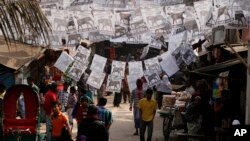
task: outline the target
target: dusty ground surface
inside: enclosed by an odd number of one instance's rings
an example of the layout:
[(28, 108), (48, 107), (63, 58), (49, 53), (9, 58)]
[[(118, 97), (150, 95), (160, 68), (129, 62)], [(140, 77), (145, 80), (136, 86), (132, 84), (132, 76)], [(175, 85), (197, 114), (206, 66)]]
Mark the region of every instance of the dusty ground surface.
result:
[[(121, 102), (120, 107), (114, 107), (112, 103), (113, 103), (113, 95), (105, 97), (109, 100), (108, 101), (107, 108), (111, 110), (113, 114), (113, 123), (110, 129), (110, 141), (140, 141), (139, 136), (137, 136), (133, 135), (134, 131), (135, 131), (134, 126), (133, 118), (132, 113), (133, 112), (129, 111), (129, 104), (127, 103), (122, 103)], [(152, 141), (164, 141), (162, 126), (163, 118), (158, 115), (160, 114), (157, 114), (154, 120), (154, 129)], [(40, 129), (41, 131), (41, 133), (45, 133), (45, 126), (43, 123)], [(75, 138), (77, 131), (76, 126), (73, 130), (73, 137), (75, 140)], [(174, 136), (172, 134), (169, 140), (169, 141), (176, 140), (178, 139)], [(146, 138), (146, 134), (145, 132), (145, 136)], [(95, 97), (94, 97), (95, 99), (97, 98)]]

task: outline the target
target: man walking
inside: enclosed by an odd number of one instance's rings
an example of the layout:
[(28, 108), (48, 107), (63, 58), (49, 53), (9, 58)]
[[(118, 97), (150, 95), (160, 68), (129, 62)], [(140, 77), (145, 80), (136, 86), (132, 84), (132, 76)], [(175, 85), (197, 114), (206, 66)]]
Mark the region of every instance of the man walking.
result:
[(104, 122), (106, 128), (109, 135), (109, 129), (113, 121), (112, 116), (112, 112), (105, 107), (107, 102), (107, 99), (103, 97), (102, 96), (99, 100), (99, 102), (97, 106), (98, 106), (98, 115), (100, 120)]
[(52, 113), (53, 109), (52, 104), (56, 102), (57, 100), (57, 84), (55, 83), (53, 83), (49, 85), (49, 89), (46, 93), (44, 98), (45, 98), (44, 104), (44, 108), (46, 115), (46, 135), (47, 141), (51, 141), (51, 119), (50, 117)]
[(146, 129), (147, 127), (148, 129), (147, 141), (151, 141), (152, 137), (153, 129), (153, 122), (155, 115), (157, 107), (157, 103), (154, 99), (153, 101), (152, 98), (153, 90), (151, 89), (147, 89), (146, 93), (146, 97), (140, 100), (138, 106), (139, 104), (140, 115), (141, 119), (140, 134), (140, 141), (145, 141), (145, 137), (144, 136)]

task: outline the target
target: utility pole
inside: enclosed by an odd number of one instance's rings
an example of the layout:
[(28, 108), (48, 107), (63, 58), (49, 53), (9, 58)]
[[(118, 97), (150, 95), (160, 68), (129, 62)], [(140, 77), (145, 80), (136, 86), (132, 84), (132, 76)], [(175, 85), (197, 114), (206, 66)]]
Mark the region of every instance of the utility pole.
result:
[[(250, 125), (250, 71), (248, 68), (247, 71), (247, 83), (246, 90), (247, 88), (246, 95), (246, 108), (245, 123), (246, 125)], [(250, 64), (250, 39), (248, 42), (248, 56), (247, 63), (249, 67)]]

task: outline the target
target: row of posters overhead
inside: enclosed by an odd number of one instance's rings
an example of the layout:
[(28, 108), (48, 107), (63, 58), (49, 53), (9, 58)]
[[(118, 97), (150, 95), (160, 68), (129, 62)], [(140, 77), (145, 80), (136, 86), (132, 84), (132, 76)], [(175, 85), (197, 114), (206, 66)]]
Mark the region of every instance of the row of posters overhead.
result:
[[(249, 0), (195, 0), (193, 6), (188, 6), (185, 4), (186, 0), (41, 0), (40, 4), (42, 9), (52, 25), (53, 33), (51, 36), (51, 45), (55, 47), (61, 45), (61, 38), (66, 39), (68, 46), (74, 46), (82, 38), (86, 38), (93, 42), (96, 42), (104, 40), (111, 40), (112, 42), (143, 43), (150, 43), (155, 42), (155, 37), (163, 36), (166, 41), (173, 42), (171, 37), (178, 33), (181, 28), (187, 31), (188, 41), (192, 41), (193, 38), (198, 39), (209, 31), (214, 27), (221, 25), (224, 25), (228, 28), (246, 28), (249, 23), (250, 15), (249, 11), (250, 7)], [(158, 46), (154, 44), (153, 46)]]
[[(167, 52), (164, 53), (159, 56), (142, 61), (132, 61), (127, 63), (122, 61), (112, 60), (111, 67), (111, 74), (107, 75), (104, 71), (107, 62), (107, 58), (103, 57), (99, 55), (95, 54), (93, 58), (94, 59), (90, 58), (90, 53), (91, 51), (82, 46), (78, 47), (74, 56), (71, 56), (65, 52), (62, 52), (60, 56), (54, 65), (56, 67), (67, 75), (75, 81), (79, 81), (81, 77), (85, 72), (88, 67), (91, 71), (86, 83), (99, 90), (104, 80), (107, 77), (106, 91), (120, 92), (122, 85), (122, 79), (127, 79), (128, 83), (130, 91), (131, 91), (136, 87), (135, 83), (137, 79), (143, 76), (146, 78), (149, 87), (152, 87), (156, 85), (161, 81), (159, 75), (163, 70), (170, 77), (176, 73), (184, 63), (181, 64), (181, 62), (184, 62), (186, 66), (195, 61), (195, 56), (193, 51), (189, 44), (183, 47), (179, 47), (173, 53)], [(124, 73), (127, 68), (128, 70), (128, 74)], [(144, 64), (145, 67), (143, 67), (143, 62)]]

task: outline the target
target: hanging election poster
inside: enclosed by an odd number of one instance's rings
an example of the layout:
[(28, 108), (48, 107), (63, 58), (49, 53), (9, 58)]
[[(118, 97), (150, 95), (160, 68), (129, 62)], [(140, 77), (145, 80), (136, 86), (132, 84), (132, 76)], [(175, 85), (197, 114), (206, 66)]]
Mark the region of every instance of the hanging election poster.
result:
[(128, 3), (128, 0), (94, 0), (94, 7), (101, 8), (125, 8)]
[(168, 76), (169, 77), (170, 77), (176, 73), (178, 70), (179, 72), (179, 68), (174, 57), (170, 54), (172, 53), (166, 52), (162, 54), (161, 53), (162, 61), (160, 63), (161, 67), (163, 70)]
[(100, 33), (100, 34), (112, 36), (115, 35), (115, 26), (113, 10), (95, 10), (93, 11), (95, 22), (95, 23), (97, 26)]
[(153, 88), (152, 87), (159, 84), (161, 79), (160, 78), (158, 72), (146, 71), (144, 71), (144, 77), (145, 77), (149, 88)]
[(187, 35), (187, 30), (186, 32), (185, 30), (181, 32), (173, 35), (171, 37), (170, 35), (168, 47), (168, 51), (171, 53), (178, 47), (183, 43), (187, 42), (186, 41)]
[(87, 33), (88, 32), (97, 30), (97, 27), (94, 21), (94, 18), (91, 10), (89, 9), (90, 10), (75, 11), (76, 27), (77, 32), (83, 32)]
[(69, 55), (65, 52), (62, 52), (60, 56), (57, 60), (55, 64), (53, 65), (60, 70), (60, 71), (65, 72), (70, 64), (75, 60)]
[(210, 10), (209, 15), (207, 20), (206, 25), (211, 26), (227, 25), (228, 23), (232, 22), (233, 18), (233, 11), (234, 10), (230, 9), (230, 2), (227, 0), (213, 0), (212, 6)]
[(155, 7), (153, 8), (142, 8), (141, 11), (143, 18), (147, 25), (147, 26), (154, 35), (159, 36), (166, 34), (170, 34), (171, 32), (172, 26), (170, 22), (166, 19), (163, 17), (165, 17), (165, 13), (163, 11), (162, 7)]
[(106, 91), (113, 92), (118, 92), (118, 94), (121, 90), (121, 81), (122, 79), (118, 76), (113, 75), (109, 75), (107, 81)]
[(142, 63), (141, 61), (134, 61), (132, 62), (128, 62), (129, 72), (130, 75), (137, 75), (138, 77), (142, 77), (143, 76), (143, 72)]
[(195, 10), (193, 6), (186, 6), (185, 9), (184, 14), (185, 18), (184, 19), (184, 25), (183, 25), (188, 32), (189, 41), (193, 39), (194, 38), (199, 38), (200, 34), (200, 30), (199, 30), (200, 28), (198, 22), (199, 24), (199, 21)]
[(154, 1), (156, 5), (165, 6), (176, 5), (181, 4), (185, 1), (183, 0), (154, 0)]
[(136, 87), (136, 83), (137, 79), (141, 79), (141, 76), (135, 75), (127, 75), (127, 80), (130, 92), (132, 92), (132, 89), (133, 91)]
[(88, 76), (87, 84), (88, 84), (93, 87), (97, 89), (101, 89), (100, 88), (106, 75), (105, 73), (92, 71), (89, 77)]
[(125, 70), (126, 62), (118, 61), (112, 61), (112, 67), (111, 74), (114, 76), (116, 76), (120, 78), (124, 78)]
[(77, 11), (86, 10), (89, 6), (93, 4), (93, 0), (63, 0), (63, 2), (65, 9), (73, 11)]
[(180, 5), (167, 6), (163, 6), (163, 12), (166, 17), (168, 17), (169, 20), (170, 18), (170, 24), (171, 22), (172, 26), (176, 27), (177, 26), (183, 26), (184, 22), (185, 15), (184, 17), (185, 11), (185, 6), (184, 4), (180, 4)]
[(81, 46), (77, 46), (79, 47), (77, 48), (75, 56), (73, 57), (76, 61), (83, 62), (88, 61), (88, 59), (90, 55), (91, 51), (88, 49), (80, 45)]
[(211, 14), (210, 11), (210, 10), (212, 6), (212, 1), (210, 0), (201, 0), (203, 1), (198, 1), (194, 2), (194, 6), (197, 16), (198, 20), (199, 20), (198, 24), (200, 28), (200, 32), (203, 32), (204, 33), (208, 31), (208, 30), (212, 30), (210, 29), (212, 28), (206, 25), (207, 19), (212, 15), (208, 15)]
[[(229, 23), (227, 28), (234, 29), (238, 29), (247, 28), (249, 26), (250, 18), (249, 19), (250, 15), (250, 11), (249, 10), (250, 6), (246, 4), (248, 4), (249, 3), (250, 5), (250, 2), (248, 2), (244, 0), (229, 0), (233, 2), (231, 3), (230, 4), (230, 8), (233, 13), (233, 20)], [(245, 5), (247, 6), (243, 6), (243, 4)]]
[(97, 72), (103, 72), (105, 66), (107, 61), (107, 58), (105, 58), (99, 55), (95, 54), (93, 59), (92, 62), (91, 66), (90, 67), (91, 70)]
[(146, 60), (144, 60), (145, 67), (147, 71), (148, 69), (148, 72), (156, 72), (161, 73), (161, 70), (160, 65), (158, 59), (158, 57), (153, 57), (155, 58), (151, 58)]
[(85, 63), (75, 61), (73, 65), (68, 72), (68, 76), (72, 78), (73, 80), (78, 81), (79, 81), (83, 73), (84, 73), (88, 66), (87, 65), (89, 64), (83, 64)]

